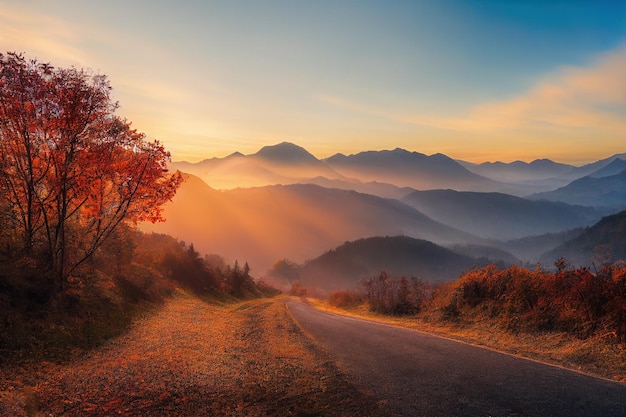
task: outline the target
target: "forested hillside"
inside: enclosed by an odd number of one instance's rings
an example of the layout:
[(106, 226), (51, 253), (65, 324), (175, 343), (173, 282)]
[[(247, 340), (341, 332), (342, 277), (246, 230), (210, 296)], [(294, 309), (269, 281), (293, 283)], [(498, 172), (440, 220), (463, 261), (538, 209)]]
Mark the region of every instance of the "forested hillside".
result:
[(403, 236), (395, 237), (376, 237), (347, 242), (340, 246), (327, 252), (312, 260), (306, 262), (291, 275), (285, 269), (285, 265), (280, 263), (270, 272), (280, 278), (285, 278), (292, 282), (297, 282), (315, 293), (327, 293), (333, 290), (348, 288), (357, 285), (362, 280), (385, 269), (392, 276), (397, 277), (401, 276), (416, 277), (433, 282), (452, 281), (463, 271), (475, 265), (488, 263), (486, 259), (481, 260), (462, 255), (427, 241)]
[(620, 263), (626, 262), (626, 210), (606, 217), (594, 225), (586, 229), (576, 236), (542, 255), (541, 262), (549, 264), (562, 257), (566, 259), (575, 266), (600, 267), (605, 264)]

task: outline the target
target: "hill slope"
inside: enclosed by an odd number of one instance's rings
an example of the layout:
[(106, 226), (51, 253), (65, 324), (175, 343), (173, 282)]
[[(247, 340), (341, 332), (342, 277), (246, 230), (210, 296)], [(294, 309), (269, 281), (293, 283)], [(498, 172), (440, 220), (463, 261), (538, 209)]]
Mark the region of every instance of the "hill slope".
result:
[(626, 211), (621, 212), (610, 216), (605, 217), (597, 223), (584, 231), (579, 235), (541, 256), (541, 262), (547, 265), (552, 265), (558, 258), (562, 257), (566, 259), (575, 266), (599, 266), (604, 263), (611, 263), (619, 261), (626, 261)]
[(336, 171), (346, 176), (357, 178), (363, 181), (380, 181), (404, 187), (411, 187), (417, 189), (428, 189), (449, 188), (461, 190), (493, 190), (508, 186), (480, 176), (471, 172), (452, 159), (442, 154), (437, 154), (429, 156), (416, 152), (411, 152), (398, 148), (393, 150), (375, 151), (368, 151), (348, 156), (341, 154), (337, 154), (325, 160), (328, 165)]
[(231, 189), (241, 187), (255, 187), (279, 184), (290, 184), (297, 183), (307, 178), (322, 177), (333, 179), (345, 179), (326, 164), (316, 158), (303, 148), (287, 142), (271, 146), (266, 146), (254, 154), (246, 155), (236, 152), (224, 158), (212, 158), (197, 163), (177, 162), (172, 163), (172, 168), (197, 176), (213, 187), (220, 189)]
[(401, 200), (435, 220), (483, 238), (506, 240), (541, 234), (558, 232), (592, 224), (598, 221), (607, 212), (600, 212), (596, 209), (569, 205), (561, 202), (533, 201), (509, 195), (497, 193), (458, 192), (450, 190), (434, 190), (430, 191), (416, 191)]
[(393, 276), (418, 277), (431, 282), (451, 281), (457, 278), (461, 272), (470, 268), (477, 263), (476, 259), (459, 254), (430, 242), (405, 236), (395, 237), (375, 237), (348, 242), (308, 262), (301, 268), (300, 281), (308, 289), (327, 291), (355, 288), (361, 279), (377, 275), (384, 270)]
[(242, 263), (247, 260), (257, 276), (263, 273), (278, 259), (289, 258), (299, 263), (346, 241), (365, 237), (402, 234), (428, 240), (441, 244), (477, 242), (478, 238), (434, 221), (411, 207), (396, 200), (390, 200), (350, 191), (323, 188), (318, 186), (301, 184), (220, 191), (214, 190), (196, 177), (188, 175), (173, 201), (165, 206), (166, 223), (142, 225), (142, 229), (171, 235), (188, 242), (193, 242), (200, 253), (217, 253), (231, 261), (237, 259)]
[(619, 174), (626, 169), (626, 160), (624, 159), (615, 158), (611, 163), (602, 168), (597, 170), (590, 174), (589, 177), (600, 178)]
[(566, 186), (553, 191), (534, 194), (527, 198), (537, 200), (560, 201), (570, 204), (576, 204), (585, 206), (606, 207), (622, 207), (626, 206), (626, 169), (618, 174), (596, 178), (589, 176), (581, 178), (572, 182)]

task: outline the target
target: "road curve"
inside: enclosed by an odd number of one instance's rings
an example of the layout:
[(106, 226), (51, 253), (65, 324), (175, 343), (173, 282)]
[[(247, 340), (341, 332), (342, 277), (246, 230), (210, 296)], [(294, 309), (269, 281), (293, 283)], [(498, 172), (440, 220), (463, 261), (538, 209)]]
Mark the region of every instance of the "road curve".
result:
[(393, 416), (568, 416), (626, 417), (626, 386), (559, 368), (407, 329), (398, 328), (361, 319), (324, 312), (298, 301), (288, 301), (288, 308), (303, 330), (325, 348), (363, 388), (386, 402)]

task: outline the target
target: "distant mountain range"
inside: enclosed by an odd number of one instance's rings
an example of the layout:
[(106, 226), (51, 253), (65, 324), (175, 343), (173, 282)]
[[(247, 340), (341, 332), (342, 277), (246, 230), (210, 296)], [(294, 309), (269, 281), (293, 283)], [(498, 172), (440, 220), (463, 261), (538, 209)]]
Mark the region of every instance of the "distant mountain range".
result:
[(492, 245), (496, 246), (522, 260), (529, 263), (537, 263), (543, 254), (557, 247), (563, 243), (580, 235), (586, 229), (582, 228), (578, 228), (556, 233), (548, 233), (537, 235), (529, 236), (504, 242), (493, 242)]
[(618, 164), (625, 164), (626, 157), (626, 153), (614, 155), (610, 157), (588, 164), (579, 167), (571, 165), (557, 163), (548, 159), (539, 159), (528, 163), (521, 161), (515, 161), (510, 163), (496, 162), (488, 162), (477, 164), (461, 161), (457, 161), (462, 165), (472, 172), (485, 177), (504, 182), (532, 184), (546, 183), (552, 180), (560, 186), (564, 185), (573, 180), (587, 176), (593, 176), (597, 177), (609, 175), (614, 175), (626, 167), (616, 171), (609, 171), (605, 174), (601, 173), (604, 168), (615, 163)]
[(488, 178), (497, 179), (501, 181), (520, 182), (525, 182), (555, 178), (567, 178), (568, 175), (572, 175), (576, 168), (570, 165), (557, 163), (547, 159), (539, 159), (528, 163), (521, 161), (515, 161), (510, 163), (496, 162), (487, 162), (480, 164), (474, 164), (462, 161), (458, 161), (470, 171)]
[(214, 188), (223, 189), (229, 189), (243, 187), (254, 187), (270, 185), (300, 183), (303, 179), (319, 177), (347, 180), (347, 179), (316, 158), (303, 148), (293, 144), (285, 142), (277, 145), (264, 147), (256, 153), (251, 155), (246, 155), (236, 152), (224, 158), (212, 158), (197, 163), (181, 162), (172, 162), (172, 168), (197, 176)]
[(337, 154), (321, 161), (303, 148), (292, 143), (284, 142), (276, 145), (263, 147), (257, 153), (246, 155), (236, 152), (226, 157), (208, 159), (197, 163), (173, 162), (171, 167), (198, 176), (214, 188), (218, 189), (311, 183), (333, 188), (348, 189), (384, 197), (399, 198), (409, 189), (419, 190), (450, 189), (460, 191), (499, 192), (520, 196), (554, 190), (584, 176), (601, 177), (618, 174), (620, 166), (626, 165), (626, 154), (620, 154), (580, 167), (558, 163), (545, 159), (538, 160), (528, 163), (519, 161), (508, 163), (501, 162), (477, 164), (454, 160), (443, 154), (426, 155), (401, 149), (362, 152), (352, 155)]
[[(249, 262), (255, 276), (263, 276), (278, 259), (288, 259), (306, 266), (302, 271), (313, 271), (315, 263), (306, 263), (307, 259), (349, 242), (380, 236), (404, 236), (408, 239), (380, 240), (346, 246), (339, 253), (348, 253), (360, 244), (370, 248), (385, 242), (403, 254), (402, 245), (422, 248), (412, 252), (420, 260), (420, 253), (431, 253), (434, 259), (445, 259), (430, 244), (477, 262), (536, 262), (540, 255), (577, 236), (583, 229), (626, 206), (626, 153), (579, 167), (541, 160), (530, 162), (471, 164), (439, 154), (429, 156), (400, 149), (364, 152), (349, 156), (338, 154), (321, 161), (301, 147), (289, 142), (261, 148), (257, 153), (246, 155), (236, 152), (224, 158), (214, 158), (197, 163), (175, 162), (171, 167), (186, 172), (186, 180), (172, 202), (165, 206), (166, 223), (141, 226), (144, 230), (170, 234), (195, 245), (201, 253), (216, 253), (232, 261)], [(460, 258), (450, 257), (445, 265), (428, 269), (411, 268), (429, 279), (447, 275), (440, 271), (452, 271)], [(354, 268), (351, 277), (372, 270), (347, 262), (345, 268)], [(376, 256), (366, 250), (372, 258), (368, 268), (377, 268)], [(405, 263), (398, 261), (398, 273), (409, 273), (399, 267)], [(303, 277), (313, 279), (313, 272), (307, 272)], [(530, 190), (531, 198), (519, 197)], [(429, 242), (414, 243), (409, 238)], [(561, 248), (564, 256), (568, 256), (567, 248)], [(388, 249), (380, 249), (381, 257)]]
[(620, 159), (616, 158), (611, 162), (607, 165), (595, 171), (588, 175), (589, 177), (598, 178), (606, 177), (621, 174), (626, 168), (626, 159)]
[(405, 187), (409, 187), (417, 189), (427, 189), (450, 188), (460, 190), (491, 190), (508, 188), (503, 184), (480, 176), (471, 172), (452, 159), (442, 154), (437, 154), (429, 156), (416, 152), (409, 152), (400, 148), (389, 151), (369, 151), (347, 156), (342, 154), (337, 154), (324, 160), (330, 167), (346, 176), (360, 179), (364, 181), (379, 181)]

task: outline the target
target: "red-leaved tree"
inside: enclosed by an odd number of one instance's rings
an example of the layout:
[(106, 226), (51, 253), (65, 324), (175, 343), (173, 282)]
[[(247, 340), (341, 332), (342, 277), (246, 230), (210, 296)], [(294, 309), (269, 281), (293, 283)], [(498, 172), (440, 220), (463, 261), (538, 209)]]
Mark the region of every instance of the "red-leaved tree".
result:
[(147, 141), (145, 135), (132, 129), (129, 122), (114, 114), (118, 106), (110, 97), (111, 88), (107, 77), (76, 68), (55, 68), (47, 64), (25, 59), (21, 54), (9, 53), (0, 57), (0, 196), (12, 212), (12, 225), (21, 237), (20, 250), (27, 256), (43, 254), (57, 291), (62, 291), (68, 278), (77, 267), (87, 260), (122, 221), (162, 221), (161, 206), (173, 197), (182, 180), (179, 173), (169, 174), (167, 165), (170, 156), (160, 143)]

